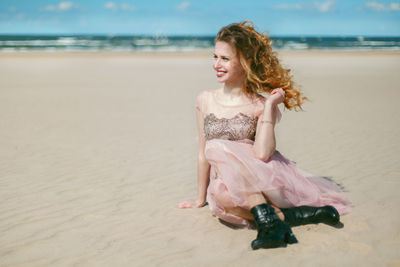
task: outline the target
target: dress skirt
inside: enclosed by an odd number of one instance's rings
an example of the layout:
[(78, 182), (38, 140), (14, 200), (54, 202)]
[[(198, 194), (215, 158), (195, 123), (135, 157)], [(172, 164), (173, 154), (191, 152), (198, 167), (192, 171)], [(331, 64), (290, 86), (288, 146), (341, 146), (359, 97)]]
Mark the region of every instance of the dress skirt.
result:
[(248, 227), (252, 225), (248, 220), (226, 211), (224, 207), (240, 207), (249, 210), (248, 196), (254, 193), (262, 193), (271, 203), (280, 208), (287, 208), (305, 205), (318, 207), (328, 205), (334, 206), (341, 215), (351, 212), (351, 204), (345, 197), (341, 188), (334, 182), (324, 177), (314, 175), (296, 166), (295, 162), (288, 160), (276, 150), (272, 157), (266, 162), (256, 158), (253, 151), (253, 141), (248, 139), (233, 141), (221, 139), (206, 140), (205, 156), (211, 166), (210, 173), (210, 182), (207, 191), (207, 201), (213, 214), (222, 220), (240, 227)]

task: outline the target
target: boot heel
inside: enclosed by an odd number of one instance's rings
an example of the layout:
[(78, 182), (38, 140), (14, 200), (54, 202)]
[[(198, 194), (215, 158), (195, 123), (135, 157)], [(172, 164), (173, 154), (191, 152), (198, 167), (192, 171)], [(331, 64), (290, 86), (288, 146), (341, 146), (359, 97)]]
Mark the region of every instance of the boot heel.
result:
[(287, 246), (287, 242), (283, 239), (276, 239), (264, 238), (262, 239), (257, 239), (252, 241), (251, 246), (253, 250), (255, 250), (261, 248), (276, 248), (285, 247)]
[(286, 241), (288, 244), (293, 244), (298, 243), (298, 240), (297, 239), (292, 232), (291, 232), (287, 234)]
[(289, 244), (293, 244), (298, 243), (298, 241), (291, 230), (288, 225), (282, 222), (282, 223), (271, 229), (269, 229), (272, 234), (268, 236), (264, 237), (260, 237), (253, 241), (251, 245), (253, 249), (264, 248), (273, 248), (286, 247), (288, 243)]
[(275, 213), (272, 207), (265, 203), (266, 204), (261, 204), (252, 208), (251, 211), (254, 217), (257, 228), (258, 233), (256, 239), (252, 241), (251, 246), (254, 250), (261, 248), (272, 248), (285, 247), (289, 244), (297, 243), (297, 240), (291, 230), (289, 225), (279, 219), (279, 218)]
[(298, 243), (298, 240), (297, 239), (290, 228), (289, 225), (285, 224), (285, 232), (286, 230), (285, 234), (284, 239), (287, 244), (293, 244)]

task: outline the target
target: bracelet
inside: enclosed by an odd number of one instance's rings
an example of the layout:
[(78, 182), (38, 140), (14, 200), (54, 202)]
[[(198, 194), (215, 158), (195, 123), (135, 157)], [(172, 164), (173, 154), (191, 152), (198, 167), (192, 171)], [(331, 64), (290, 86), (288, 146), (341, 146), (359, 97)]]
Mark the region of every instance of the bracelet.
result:
[(271, 121), (269, 120), (262, 120), (259, 122), (264, 123), (269, 123), (273, 125), (275, 124)]

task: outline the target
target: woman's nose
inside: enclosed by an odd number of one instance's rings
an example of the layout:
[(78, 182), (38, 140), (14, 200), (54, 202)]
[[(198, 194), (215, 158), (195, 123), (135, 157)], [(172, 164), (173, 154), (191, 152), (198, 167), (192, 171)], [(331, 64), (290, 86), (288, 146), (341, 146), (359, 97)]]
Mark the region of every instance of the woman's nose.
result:
[(216, 69), (220, 67), (220, 60), (219, 59), (215, 59), (214, 62), (213, 66), (215, 70)]

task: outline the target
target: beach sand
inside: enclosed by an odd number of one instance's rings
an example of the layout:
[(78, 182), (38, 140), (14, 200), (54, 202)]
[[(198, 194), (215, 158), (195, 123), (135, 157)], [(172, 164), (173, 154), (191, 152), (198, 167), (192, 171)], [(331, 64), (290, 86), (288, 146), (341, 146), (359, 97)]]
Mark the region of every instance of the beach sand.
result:
[(152, 54), (104, 53), (0, 53), (0, 266), (356, 266), (400, 266), (400, 137), (400, 74), (400, 52), (279, 51), (284, 66), (291, 67), (295, 79), (310, 100), (304, 106), (304, 113), (284, 110), (281, 123), (276, 126), (278, 150), (301, 167), (316, 174), (330, 177), (345, 187), (347, 196), (354, 205), (353, 212), (342, 217), (344, 228), (338, 229), (324, 225), (311, 225), (292, 228), (300, 243), (285, 248), (251, 251), (250, 243), (256, 236), (256, 230), (229, 228), (212, 215), (208, 207), (182, 210), (177, 207), (180, 201), (196, 198), (197, 188), (196, 158), (197, 154), (197, 132), (195, 120), (195, 97), (200, 91), (219, 88), (212, 65), (211, 51), (192, 53), (156, 53)]

